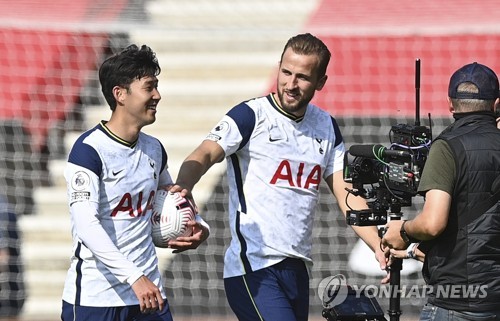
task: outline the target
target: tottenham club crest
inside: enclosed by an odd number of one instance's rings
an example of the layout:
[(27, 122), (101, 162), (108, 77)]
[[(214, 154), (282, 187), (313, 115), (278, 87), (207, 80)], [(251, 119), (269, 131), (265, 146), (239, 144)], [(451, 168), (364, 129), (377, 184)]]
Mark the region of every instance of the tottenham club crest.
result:
[(318, 150), (320, 154), (324, 154), (324, 150), (323, 145), (324, 145), (323, 143), (323, 139), (319, 138), (315, 138), (316, 142), (319, 144), (319, 148)]
[(150, 159), (149, 160), (149, 164), (153, 171), (153, 177), (156, 181), (157, 177), (156, 171), (155, 167), (155, 163), (154, 160)]

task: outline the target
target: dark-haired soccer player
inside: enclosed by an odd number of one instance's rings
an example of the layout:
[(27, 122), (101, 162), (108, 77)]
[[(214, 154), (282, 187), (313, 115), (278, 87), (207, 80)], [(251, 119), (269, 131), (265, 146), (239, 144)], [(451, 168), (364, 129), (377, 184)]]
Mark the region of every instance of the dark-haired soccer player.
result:
[[(167, 170), (167, 153), (158, 139), (141, 132), (142, 127), (155, 122), (158, 103), (161, 98), (158, 88), (157, 76), (161, 71), (155, 54), (149, 47), (132, 45), (105, 60), (98, 73), (104, 96), (112, 111), (110, 121), (103, 121), (79, 137), (70, 152), (65, 173), (67, 184), (73, 236), (73, 253), (63, 292), (62, 320), (123, 321), (135, 320), (168, 321), (172, 318), (161, 279), (157, 257), (151, 235), (151, 222), (152, 206), (157, 189), (171, 184), (172, 180)], [(194, 235), (182, 239), (179, 246), (184, 249), (196, 247), (208, 237), (208, 229), (192, 220)]]

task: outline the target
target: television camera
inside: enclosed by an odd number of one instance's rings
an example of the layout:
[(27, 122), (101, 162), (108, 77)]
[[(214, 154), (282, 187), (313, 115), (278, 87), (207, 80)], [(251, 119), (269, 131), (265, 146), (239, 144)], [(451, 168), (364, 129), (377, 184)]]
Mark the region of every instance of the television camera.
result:
[(345, 153), (344, 164), (344, 180), (352, 184), (352, 189), (348, 190), (351, 194), (367, 199), (368, 209), (348, 209), (346, 218), (349, 225), (367, 226), (378, 225), (383, 225), (387, 223), (387, 210), (393, 215), (401, 216), (401, 207), (411, 206), (412, 198), (416, 195), (422, 171), (429, 151), (432, 138), (430, 129), (426, 126), (403, 124), (392, 125), (390, 132), (391, 146), (387, 148), (381, 145), (354, 145)]
[(356, 196), (360, 196), (367, 199), (368, 209), (349, 209), (346, 216), (347, 224), (361, 226), (385, 225), (387, 221), (387, 211), (390, 211), (390, 215), (398, 219), (402, 216), (400, 208), (411, 206), (413, 197), (417, 194), (418, 185), (430, 148), (432, 136), (430, 127), (420, 126), (419, 105), (420, 60), (416, 59), (416, 117), (415, 124), (398, 124), (392, 126), (389, 135), (391, 145), (387, 148), (379, 144), (373, 145), (352, 145), (345, 154), (344, 163), (344, 181), (351, 183), (353, 188), (347, 191)]

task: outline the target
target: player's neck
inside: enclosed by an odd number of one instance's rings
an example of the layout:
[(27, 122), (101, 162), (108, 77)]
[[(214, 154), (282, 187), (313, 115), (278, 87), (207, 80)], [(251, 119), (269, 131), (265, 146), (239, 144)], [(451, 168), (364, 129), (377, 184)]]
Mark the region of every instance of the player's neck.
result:
[(136, 126), (127, 123), (118, 119), (111, 117), (111, 119), (106, 123), (106, 127), (115, 135), (121, 139), (131, 143), (136, 141), (139, 135), (141, 129)]

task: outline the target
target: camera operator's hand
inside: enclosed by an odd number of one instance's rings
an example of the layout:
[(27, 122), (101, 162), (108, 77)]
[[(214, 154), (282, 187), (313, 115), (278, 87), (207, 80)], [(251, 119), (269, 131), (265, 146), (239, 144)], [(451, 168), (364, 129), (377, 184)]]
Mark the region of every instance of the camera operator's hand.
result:
[(388, 268), (390, 264), (389, 259), (389, 257), (384, 250), (383, 251), (381, 247), (375, 249), (375, 257), (376, 259), (379, 263), (381, 270), (383, 270), (387, 272), (387, 274), (381, 281), (382, 284), (386, 284), (390, 282), (390, 273)]
[(401, 227), (404, 222), (403, 220), (392, 220), (387, 223), (385, 229), (385, 233), (382, 239), (382, 248), (385, 252), (386, 248), (402, 250), (407, 248), (409, 244), (402, 239), (401, 234)]

